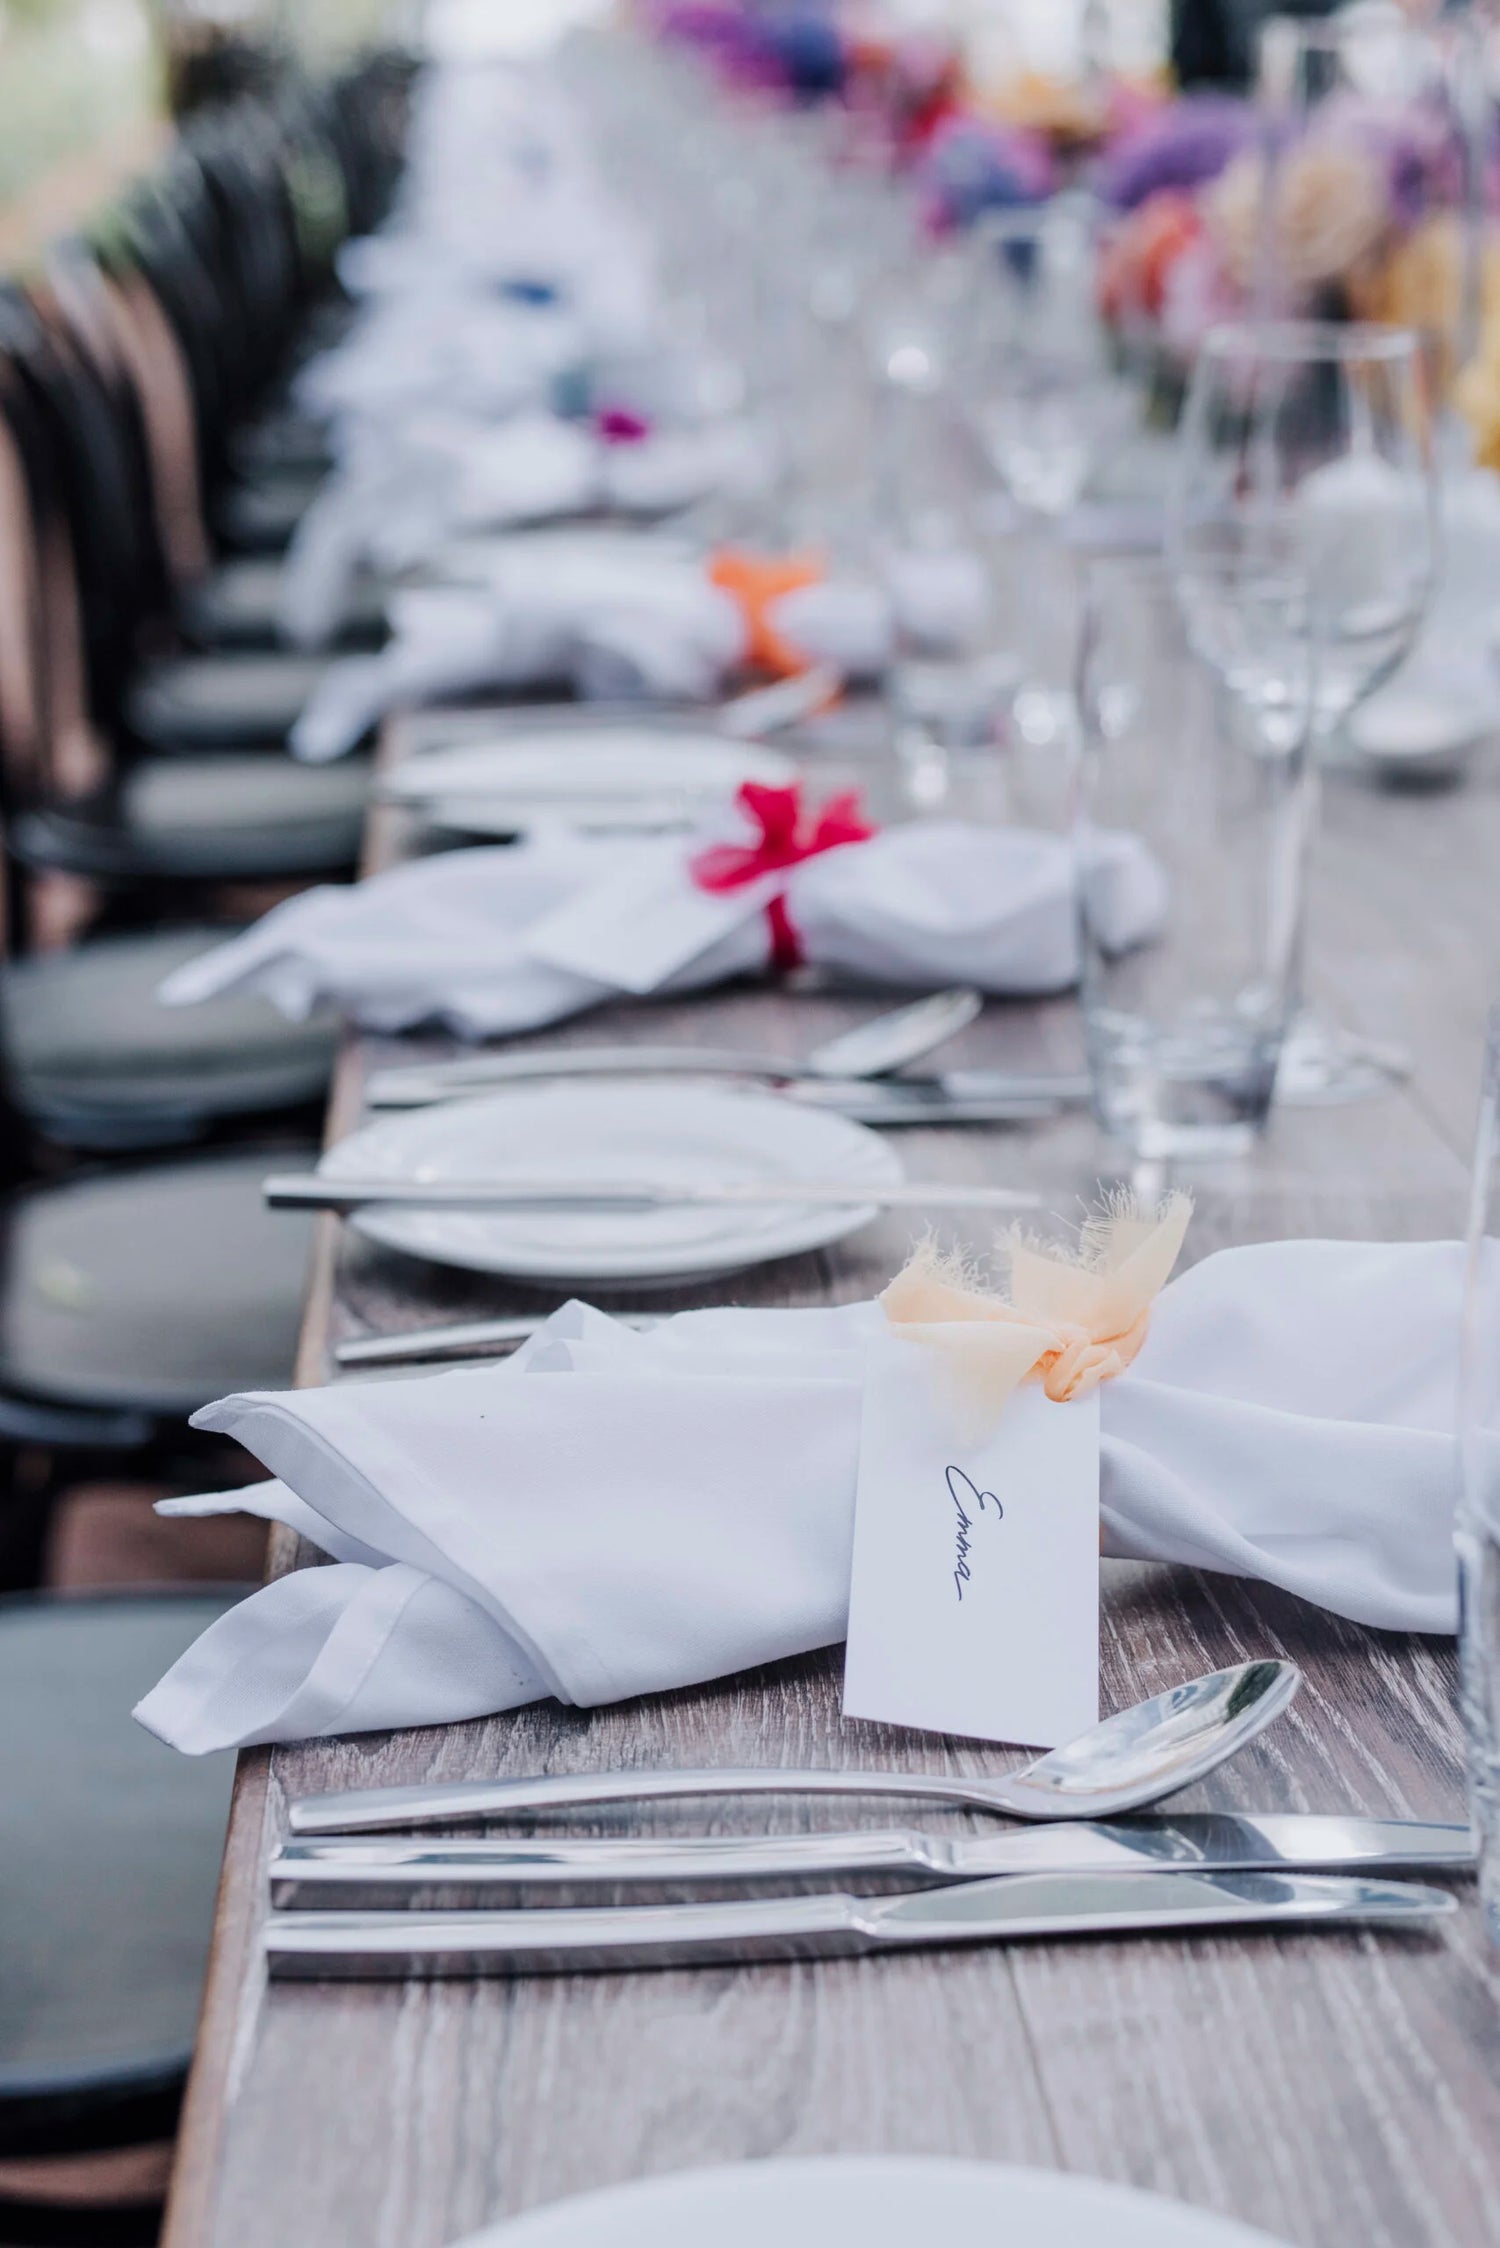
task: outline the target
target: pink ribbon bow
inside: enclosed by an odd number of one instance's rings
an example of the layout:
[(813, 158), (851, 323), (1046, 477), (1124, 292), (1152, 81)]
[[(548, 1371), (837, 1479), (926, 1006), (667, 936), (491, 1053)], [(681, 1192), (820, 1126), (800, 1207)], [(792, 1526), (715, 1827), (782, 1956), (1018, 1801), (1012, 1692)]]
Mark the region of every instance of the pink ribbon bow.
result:
[[(757, 841), (743, 845), (727, 843), (711, 845), (690, 861), (689, 871), (699, 888), (714, 895), (730, 894), (772, 874), (784, 872), (827, 851), (871, 839), (877, 831), (863, 818), (856, 791), (830, 798), (817, 812), (810, 832), (804, 831), (804, 807), (800, 783), (777, 787), (746, 781), (737, 792), (737, 805), (760, 831)], [(771, 967), (780, 974), (804, 964), (805, 954), (779, 889), (766, 904), (771, 937)]]

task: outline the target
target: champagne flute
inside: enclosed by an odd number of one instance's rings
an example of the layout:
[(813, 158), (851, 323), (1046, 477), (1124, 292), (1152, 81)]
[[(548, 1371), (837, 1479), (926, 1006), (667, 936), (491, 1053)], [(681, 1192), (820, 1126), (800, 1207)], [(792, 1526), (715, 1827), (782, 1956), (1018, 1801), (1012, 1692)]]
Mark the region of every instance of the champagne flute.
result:
[[(1195, 651), (1220, 675), (1267, 757), (1287, 757), (1306, 722), (1315, 767), (1356, 708), (1390, 675), (1411, 648), (1428, 606), (1434, 577), (1436, 489), (1428, 399), (1420, 341), (1412, 331), (1375, 325), (1280, 321), (1227, 326), (1210, 333), (1193, 372), (1168, 506), (1167, 548), (1176, 591)], [(1365, 1097), (1406, 1072), (1403, 1056), (1327, 1028), (1304, 1011), (1287, 1045), (1278, 1092), (1282, 1099), (1329, 1102)]]

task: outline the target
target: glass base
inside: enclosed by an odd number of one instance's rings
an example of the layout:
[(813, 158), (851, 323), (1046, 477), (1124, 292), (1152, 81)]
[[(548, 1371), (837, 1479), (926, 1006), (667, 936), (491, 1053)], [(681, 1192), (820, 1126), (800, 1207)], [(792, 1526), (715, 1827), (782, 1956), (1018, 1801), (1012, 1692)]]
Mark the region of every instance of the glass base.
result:
[(1278, 1106), (1313, 1107), (1344, 1105), (1386, 1095), (1412, 1074), (1412, 1058), (1403, 1048), (1348, 1032), (1307, 1011), (1298, 1016), (1284, 1042), (1276, 1079), (1275, 1099)]

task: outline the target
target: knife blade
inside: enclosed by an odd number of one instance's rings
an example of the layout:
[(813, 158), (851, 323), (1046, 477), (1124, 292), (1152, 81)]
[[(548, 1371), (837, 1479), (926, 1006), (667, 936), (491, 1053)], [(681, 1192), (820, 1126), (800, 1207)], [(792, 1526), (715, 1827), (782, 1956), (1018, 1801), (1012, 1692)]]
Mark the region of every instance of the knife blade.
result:
[(1412, 1884), (1274, 1874), (1152, 1873), (1118, 1875), (1022, 1875), (873, 1900), (840, 1894), (703, 1903), (486, 1913), (287, 1912), (269, 1915), (261, 1938), (269, 1975), (282, 1979), (411, 1979), (608, 1971), (870, 1954), (902, 1949), (1134, 1933), (1282, 1926), (1315, 1929), (1381, 1924), (1423, 1931), (1457, 1909), (1445, 1891)]
[(627, 1902), (648, 1889), (784, 1892), (857, 1876), (887, 1888), (1018, 1874), (1131, 1874), (1144, 1870), (1246, 1872), (1297, 1870), (1469, 1872), (1475, 1866), (1476, 1842), (1468, 1825), (1295, 1813), (1250, 1815), (1210, 1813), (1036, 1826), (978, 1838), (940, 1837), (907, 1830), (739, 1836), (416, 1839), (347, 1837), (285, 1843), (269, 1866), (272, 1901), (280, 1909), (399, 1909), (441, 1891), (445, 1909), (498, 1908), (514, 1903)]

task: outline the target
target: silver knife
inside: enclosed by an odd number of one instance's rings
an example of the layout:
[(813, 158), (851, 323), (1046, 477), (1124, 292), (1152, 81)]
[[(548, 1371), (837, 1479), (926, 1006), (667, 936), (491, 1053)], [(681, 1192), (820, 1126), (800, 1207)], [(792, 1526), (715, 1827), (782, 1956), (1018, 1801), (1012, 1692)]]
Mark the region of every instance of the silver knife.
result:
[(859, 1085), (889, 1084), (933, 1100), (960, 1103), (988, 1101), (1061, 1104), (1089, 1098), (1088, 1077), (1076, 1073), (975, 1069), (888, 1078), (833, 1079), (826, 1069), (806, 1069), (794, 1060), (747, 1050), (636, 1045), (615, 1047), (561, 1048), (466, 1057), (456, 1061), (375, 1072), (364, 1089), (365, 1106), (378, 1109), (423, 1106), (512, 1084), (564, 1078), (669, 1075), (750, 1077), (798, 1087), (797, 1098), (818, 1098), (809, 1088), (828, 1085), (850, 1093)]
[[(540, 1330), (549, 1315), (509, 1317), (447, 1324), (346, 1339), (335, 1344), (332, 1354), (336, 1366), (396, 1364), (486, 1355), (507, 1355)], [(611, 1312), (611, 1317), (622, 1324), (643, 1332), (659, 1323), (664, 1314), (642, 1315)]]
[(630, 1900), (645, 1887), (786, 1891), (859, 1876), (888, 1887), (1026, 1874), (1316, 1870), (1472, 1872), (1477, 1857), (1469, 1825), (1302, 1814), (1208, 1814), (1030, 1827), (979, 1839), (935, 1837), (908, 1830), (745, 1836), (439, 1840), (346, 1838), (286, 1843), (269, 1866), (273, 1905), (283, 1908), (397, 1909), (438, 1888), (451, 1906), (461, 1891), (465, 1908)]
[(1422, 1930), (1457, 1909), (1448, 1892), (1412, 1884), (1271, 1874), (1149, 1873), (1112, 1875), (1023, 1875), (880, 1899), (831, 1894), (707, 1903), (466, 1913), (292, 1912), (269, 1915), (261, 1940), (272, 1977), (324, 1980), (568, 1973), (862, 1955), (911, 1948), (1147, 1932), (1271, 1926), (1322, 1928), (1378, 1924)]
[(326, 1210), (347, 1213), (374, 1207), (466, 1211), (589, 1211), (629, 1212), (681, 1207), (723, 1208), (838, 1207), (888, 1209), (1036, 1210), (1043, 1198), (1032, 1192), (991, 1186), (930, 1182), (867, 1183), (830, 1180), (781, 1180), (679, 1181), (506, 1178), (437, 1181), (343, 1178), (331, 1173), (271, 1175), (262, 1184), (269, 1207)]

